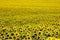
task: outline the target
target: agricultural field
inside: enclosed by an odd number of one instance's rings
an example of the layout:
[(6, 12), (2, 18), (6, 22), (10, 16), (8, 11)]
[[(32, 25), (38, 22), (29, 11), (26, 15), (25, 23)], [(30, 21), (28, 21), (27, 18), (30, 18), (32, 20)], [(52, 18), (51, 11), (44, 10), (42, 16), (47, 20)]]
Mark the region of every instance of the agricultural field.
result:
[(51, 10), (53, 11), (49, 10), (37, 9), (23, 8), (0, 8), (0, 40), (60, 40), (60, 11), (58, 10)]

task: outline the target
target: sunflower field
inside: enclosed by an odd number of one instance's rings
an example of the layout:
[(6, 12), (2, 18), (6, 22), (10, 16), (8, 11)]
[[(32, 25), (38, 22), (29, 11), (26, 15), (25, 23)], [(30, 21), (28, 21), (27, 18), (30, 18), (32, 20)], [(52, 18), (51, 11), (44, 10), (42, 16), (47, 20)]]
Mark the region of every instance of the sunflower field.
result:
[(21, 9), (17, 8), (0, 8), (0, 40), (60, 40), (60, 12), (59, 12), (56, 10), (51, 10), (53, 11), (49, 10), (50, 11), (46, 10), (37, 9), (23, 8), (19, 8)]

